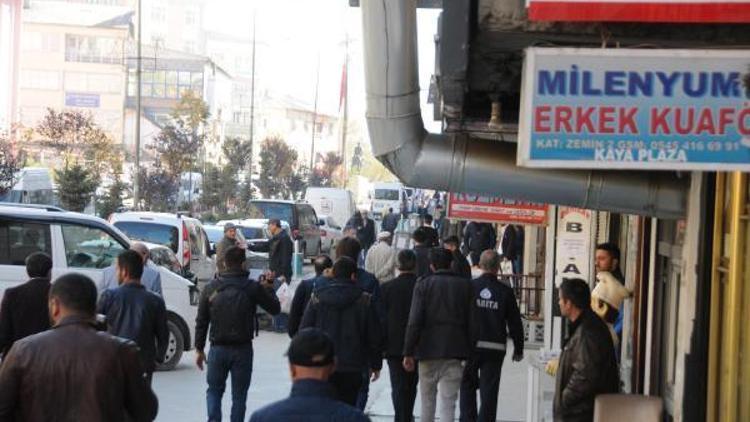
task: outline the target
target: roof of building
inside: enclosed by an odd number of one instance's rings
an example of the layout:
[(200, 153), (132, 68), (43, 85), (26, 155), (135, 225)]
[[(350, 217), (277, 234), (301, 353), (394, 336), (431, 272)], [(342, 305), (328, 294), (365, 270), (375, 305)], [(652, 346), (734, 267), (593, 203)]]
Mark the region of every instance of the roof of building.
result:
[(115, 28), (128, 29), (135, 11), (129, 7), (81, 3), (71, 3), (59, 1), (30, 1), (30, 7), (23, 10), (23, 19), (25, 23), (51, 24), (88, 27)]

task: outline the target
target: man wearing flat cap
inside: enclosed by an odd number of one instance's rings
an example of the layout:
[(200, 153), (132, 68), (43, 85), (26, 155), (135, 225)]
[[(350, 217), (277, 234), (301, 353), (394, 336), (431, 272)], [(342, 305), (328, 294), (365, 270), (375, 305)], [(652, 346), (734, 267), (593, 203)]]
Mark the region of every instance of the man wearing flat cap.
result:
[(220, 242), (216, 246), (216, 260), (217, 274), (221, 274), (227, 271), (225, 259), (227, 251), (232, 247), (237, 246), (244, 249), (248, 246), (242, 244), (237, 238), (237, 226), (232, 223), (227, 223), (224, 227), (224, 236)]
[(377, 235), (378, 243), (370, 249), (365, 261), (365, 270), (375, 275), (376, 278), (381, 284), (395, 277), (397, 251), (391, 246), (392, 240), (392, 234), (387, 231), (382, 231)]
[(336, 421), (349, 421), (360, 422), (369, 420), (361, 411), (336, 399), (336, 394), (332, 386), (328, 383), (328, 379), (335, 370), (335, 363), (334, 342), (322, 331), (315, 328), (309, 328), (299, 331), (290, 344), (287, 354), (289, 362), (290, 373), (293, 383), (290, 397), (267, 406), (253, 413), (249, 422), (297, 420)]

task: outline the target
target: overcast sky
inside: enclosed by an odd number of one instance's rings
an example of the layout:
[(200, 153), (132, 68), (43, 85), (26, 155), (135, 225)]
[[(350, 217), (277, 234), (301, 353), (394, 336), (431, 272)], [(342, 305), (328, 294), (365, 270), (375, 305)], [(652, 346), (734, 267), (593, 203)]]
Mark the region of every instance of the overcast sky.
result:
[[(256, 31), (257, 40), (265, 45), (256, 58), (264, 85), (268, 86), (275, 92), (288, 94), (312, 104), (314, 99), (317, 62), (320, 56), (319, 108), (325, 112), (335, 114), (338, 108), (339, 92), (342, 68), (345, 56), (345, 41), (348, 32), (350, 43), (349, 93), (350, 105), (350, 114), (353, 118), (364, 117), (364, 80), (361, 32), (361, 13), (359, 8), (350, 8), (347, 0), (213, 0), (207, 3), (206, 29), (248, 36), (252, 33), (253, 12), (255, 8), (257, 26)], [(430, 79), (434, 71), (434, 38), (437, 28), (438, 10), (420, 10), (418, 17), (420, 61), (420, 84), (425, 102)], [(422, 105), (426, 125), (433, 130), (439, 130), (440, 124), (432, 121), (432, 106)]]

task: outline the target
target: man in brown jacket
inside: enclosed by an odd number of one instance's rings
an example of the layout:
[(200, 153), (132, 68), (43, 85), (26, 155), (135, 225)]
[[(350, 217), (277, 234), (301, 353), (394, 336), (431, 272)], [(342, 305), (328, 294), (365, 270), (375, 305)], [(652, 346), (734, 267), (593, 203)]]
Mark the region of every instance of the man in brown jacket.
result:
[(0, 421), (150, 421), (156, 417), (158, 406), (156, 397), (144, 380), (144, 373), (135, 343), (96, 330), (94, 320), (97, 297), (96, 285), (88, 277), (78, 274), (68, 274), (57, 279), (50, 289), (49, 310), (53, 325), (51, 330), (19, 340), (13, 345), (0, 368)]

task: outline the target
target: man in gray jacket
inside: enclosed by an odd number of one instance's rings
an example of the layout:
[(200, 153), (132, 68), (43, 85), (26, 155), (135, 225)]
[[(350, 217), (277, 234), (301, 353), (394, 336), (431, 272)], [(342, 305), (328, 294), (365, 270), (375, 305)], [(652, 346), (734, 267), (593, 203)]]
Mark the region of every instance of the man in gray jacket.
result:
[(471, 309), (473, 297), (473, 288), (470, 281), (451, 272), (452, 255), (450, 251), (442, 248), (433, 248), (429, 255), (432, 274), (419, 280), (415, 286), (405, 340), (403, 366), (408, 371), (415, 371), (415, 360), (419, 362), (419, 376), (422, 407), (421, 412), (421, 421), (432, 422), (435, 418), (438, 389), (442, 400), (439, 413), (441, 421), (452, 421), (455, 417), (455, 409), (463, 372), (462, 362), (469, 357), (472, 341)]

